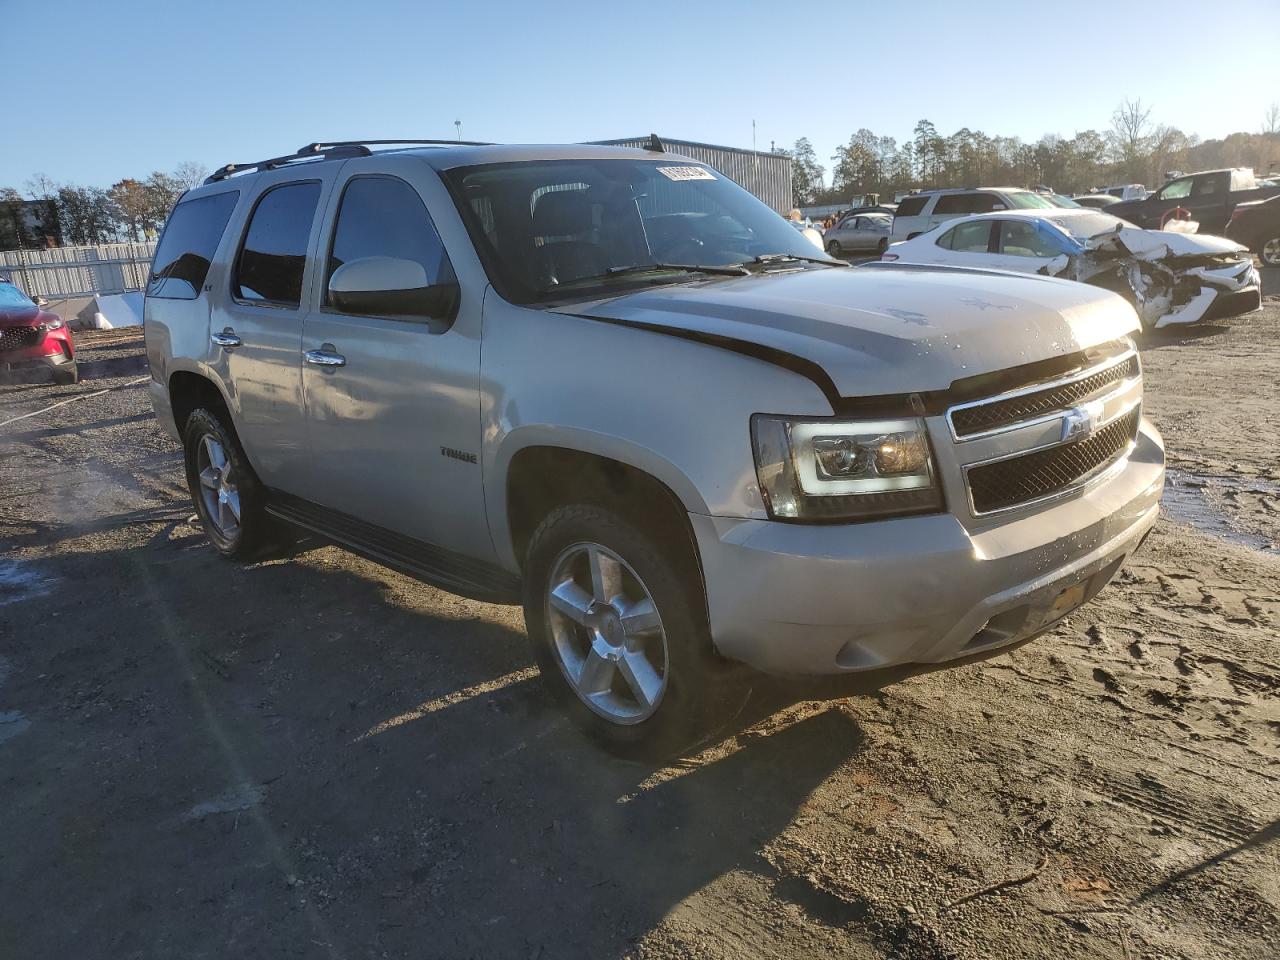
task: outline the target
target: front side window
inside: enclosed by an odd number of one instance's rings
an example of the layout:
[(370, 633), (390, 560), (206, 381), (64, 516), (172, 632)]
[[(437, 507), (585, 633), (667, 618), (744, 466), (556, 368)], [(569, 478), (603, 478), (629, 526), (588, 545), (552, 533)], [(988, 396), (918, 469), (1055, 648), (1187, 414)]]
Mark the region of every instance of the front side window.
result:
[(196, 299), (205, 282), (210, 265), (239, 197), (239, 191), (231, 191), (184, 201), (177, 204), (170, 215), (154, 257), (152, 271), (145, 296), (162, 299)]
[(423, 267), (428, 285), (455, 282), (455, 277), (432, 219), (416, 190), (405, 181), (387, 176), (368, 176), (351, 179), (343, 192), (325, 277), (327, 303), (327, 285), (334, 272), (345, 263), (369, 257), (386, 257), (411, 261)]
[(813, 259), (822, 255), (805, 236), (737, 184), (708, 167), (679, 160), (617, 159), (584, 159), (496, 163), (451, 169), (443, 174), (482, 261), (499, 292), (513, 303), (533, 303), (594, 296), (632, 286), (688, 281), (707, 277), (678, 267), (733, 268), (767, 255)]
[(253, 213), (237, 260), (233, 284), (234, 295), (241, 300), (295, 308), (300, 305), (307, 247), (321, 191), (321, 184), (316, 180), (274, 187), (262, 195)]
[(1039, 230), (1034, 222), (1014, 221), (1000, 221), (1000, 241), (999, 252), (1005, 255), (1034, 258), (1050, 258), (1058, 256), (1062, 251), (1045, 235)]
[(937, 241), (938, 245), (959, 252), (988, 253), (992, 224), (989, 220), (978, 220), (961, 224), (948, 231)]
[(1162, 188), (1159, 195), (1161, 200), (1172, 200), (1183, 199), (1189, 196), (1191, 192), (1193, 181), (1192, 177), (1174, 181)]
[[(1006, 194), (1009, 203), (1015, 209), (1054, 209), (1054, 204), (1043, 196), (1027, 191), (1019, 191)], [(1002, 204), (995, 209), (1004, 209), (1003, 202)]]

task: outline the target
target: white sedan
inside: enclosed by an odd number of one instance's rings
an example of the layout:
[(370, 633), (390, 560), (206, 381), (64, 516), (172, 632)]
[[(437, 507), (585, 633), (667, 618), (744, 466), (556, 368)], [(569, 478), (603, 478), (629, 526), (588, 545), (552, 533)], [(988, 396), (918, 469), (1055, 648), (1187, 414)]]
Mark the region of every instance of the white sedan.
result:
[(1260, 278), (1247, 247), (1221, 237), (1140, 229), (1114, 216), (1092, 209), (1009, 210), (954, 219), (910, 240), (892, 244), (881, 259), (903, 263), (959, 266), (1033, 273), (1090, 283), (1122, 294), (1134, 304), (1146, 328), (1155, 328), (1234, 316), (1261, 308)]

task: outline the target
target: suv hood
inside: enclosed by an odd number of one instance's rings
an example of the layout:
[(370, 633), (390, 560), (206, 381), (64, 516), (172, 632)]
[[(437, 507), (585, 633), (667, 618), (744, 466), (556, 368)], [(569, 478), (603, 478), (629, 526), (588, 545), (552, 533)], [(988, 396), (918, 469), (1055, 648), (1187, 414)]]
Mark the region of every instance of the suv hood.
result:
[(560, 312), (665, 330), (725, 344), (748, 344), (789, 355), (823, 368), (840, 397), (865, 397), (945, 390), (957, 380), (1071, 353), (1123, 336), (1139, 327), (1135, 312), (1119, 296), (1087, 285), (1043, 277), (960, 268), (876, 264), (852, 269), (815, 269), (759, 274), (738, 279), (702, 281), (556, 308)]
[(32, 325), (37, 322), (42, 312), (38, 306), (31, 305), (29, 306), (0, 307), (0, 326)]

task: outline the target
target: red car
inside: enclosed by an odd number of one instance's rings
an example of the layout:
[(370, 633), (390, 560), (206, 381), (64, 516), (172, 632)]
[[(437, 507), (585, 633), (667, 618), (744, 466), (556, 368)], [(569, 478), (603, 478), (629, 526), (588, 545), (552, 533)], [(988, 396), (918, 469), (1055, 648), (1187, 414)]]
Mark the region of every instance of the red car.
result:
[(0, 282), (0, 381), (30, 374), (32, 378), (49, 377), (61, 384), (77, 383), (78, 376), (72, 337), (63, 320), (54, 314), (43, 310), (12, 283)]

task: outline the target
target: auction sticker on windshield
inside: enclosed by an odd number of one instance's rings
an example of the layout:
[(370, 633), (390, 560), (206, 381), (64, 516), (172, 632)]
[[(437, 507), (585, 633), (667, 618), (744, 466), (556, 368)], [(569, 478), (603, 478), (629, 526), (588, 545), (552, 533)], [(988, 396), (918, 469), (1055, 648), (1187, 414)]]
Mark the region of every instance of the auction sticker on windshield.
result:
[(715, 176), (707, 169), (696, 166), (664, 166), (658, 168), (658, 171), (673, 181), (704, 180), (716, 180)]

